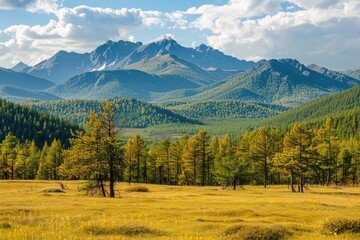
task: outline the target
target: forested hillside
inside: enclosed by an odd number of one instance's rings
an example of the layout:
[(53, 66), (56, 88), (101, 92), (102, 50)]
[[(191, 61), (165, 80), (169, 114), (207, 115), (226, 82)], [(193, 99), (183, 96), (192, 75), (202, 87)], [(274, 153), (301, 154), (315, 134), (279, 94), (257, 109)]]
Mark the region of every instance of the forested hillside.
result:
[[(187, 124), (201, 123), (198, 121), (189, 119), (164, 108), (141, 101), (128, 98), (115, 98), (110, 101), (118, 106), (116, 113), (116, 123), (118, 127), (135, 128), (143, 128), (152, 125), (172, 123), (189, 123)], [(80, 124), (84, 124), (91, 110), (98, 112), (102, 107), (104, 101), (98, 100), (63, 100), (59, 101), (48, 101), (31, 103), (32, 107), (40, 111), (49, 113), (75, 123)]]
[(193, 102), (168, 102), (163, 104), (167, 108), (182, 115), (187, 117), (200, 119), (207, 118), (267, 118), (278, 114), (285, 111), (289, 110), (289, 108), (278, 105), (274, 105), (261, 103), (249, 102), (245, 102), (233, 100), (225, 100), (223, 101), (215, 101)]
[(1, 123), (0, 134), (0, 141), (4, 139), (10, 132), (22, 142), (34, 140), (35, 144), (41, 148), (46, 143), (50, 144), (55, 139), (60, 140), (65, 146), (69, 146), (69, 139), (71, 135), (70, 131), (79, 129), (78, 125), (71, 124), (57, 117), (45, 113), (41, 113), (29, 107), (16, 104), (0, 99), (0, 119)]
[(259, 123), (259, 125), (265, 125), (286, 128), (297, 122), (305, 123), (309, 127), (319, 127), (326, 117), (327, 116), (331, 116), (334, 120), (334, 126), (339, 129), (339, 134), (348, 137), (359, 134), (360, 126), (360, 86), (356, 86), (348, 90), (312, 101), (302, 106), (276, 116)]

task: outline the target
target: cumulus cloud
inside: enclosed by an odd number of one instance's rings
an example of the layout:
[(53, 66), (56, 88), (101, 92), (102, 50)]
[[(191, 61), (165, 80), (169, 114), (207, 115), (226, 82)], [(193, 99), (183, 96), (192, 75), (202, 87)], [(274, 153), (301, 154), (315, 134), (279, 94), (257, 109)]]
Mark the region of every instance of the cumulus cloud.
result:
[[(59, 50), (76, 51), (87, 51), (110, 39), (110, 40), (129, 39), (133, 41), (135, 39), (130, 32), (140, 29), (153, 27), (158, 28), (165, 28), (183, 25), (182, 19), (182, 15), (178, 13), (164, 13), (156, 11), (144, 11), (140, 9), (129, 9), (125, 8), (121, 9), (100, 8), (96, 8), (85, 6), (79, 6), (74, 8), (60, 8), (55, 13), (57, 19), (49, 21), (47, 25), (26, 26), (28, 25), (14, 25), (4, 30), (0, 33), (0, 46), (2, 46), (0, 61), (12, 57), (10, 62), (13, 64), (18, 60), (18, 56), (22, 56), (27, 63), (34, 64), (50, 56)], [(32, 53), (27, 55), (27, 51)]]
[(27, 11), (34, 12), (45, 12), (49, 13), (51, 12), (55, 12), (58, 8), (57, 0), (0, 0), (0, 9), (10, 10), (13, 9), (26, 9)]
[(140, 9), (121, 9), (97, 8), (86, 6), (80, 6), (73, 8), (64, 7), (55, 0), (0, 0), (0, 9), (24, 8), (28, 11), (34, 11), (53, 12), (55, 17), (46, 24), (33, 26), (23, 25), (15, 25), (0, 31), (0, 65), (14, 64), (19, 60), (32, 64), (49, 57), (57, 51), (62, 50), (82, 52), (91, 50), (103, 42), (110, 40), (128, 39), (135, 42), (134, 32), (138, 32), (143, 29), (152, 30), (160, 35), (166, 33), (187, 34), (190, 42), (199, 41), (192, 36), (204, 36), (209, 45), (241, 59), (253, 60), (288, 57), (296, 58), (306, 63), (315, 63), (334, 68), (345, 68), (356, 65), (360, 65), (357, 61), (360, 53), (360, 0), (231, 0), (222, 6), (208, 5), (191, 8), (186, 11), (177, 11), (168, 13), (157, 11), (144, 11)]
[[(209, 31), (207, 38), (208, 44), (227, 53), (243, 59), (275, 58), (288, 57), (297, 58), (308, 63), (315, 62), (329, 67), (342, 68), (353, 65), (359, 56), (360, 8), (360, 2), (356, 0), (290, 0), (286, 1), (278, 0), (270, 1), (248, 0), (231, 0), (227, 5), (219, 6), (205, 5), (201, 7), (188, 9), (187, 13), (199, 15), (192, 25), (196, 29)], [(295, 11), (288, 11), (293, 9), (293, 4), (299, 8)]]

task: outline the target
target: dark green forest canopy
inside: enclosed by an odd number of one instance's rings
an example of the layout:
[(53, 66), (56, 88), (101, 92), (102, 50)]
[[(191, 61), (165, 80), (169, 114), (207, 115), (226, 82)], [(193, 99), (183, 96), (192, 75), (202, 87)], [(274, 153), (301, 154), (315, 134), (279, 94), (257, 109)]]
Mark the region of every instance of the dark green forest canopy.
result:
[[(142, 128), (153, 125), (173, 123), (202, 124), (200, 123), (202, 122), (184, 117), (171, 111), (155, 105), (141, 101), (129, 98), (114, 98), (109, 100), (118, 106), (116, 113), (116, 124), (118, 127), (131, 128)], [(53, 115), (58, 116), (64, 119), (81, 125), (84, 124), (91, 110), (98, 112), (100, 111), (102, 106), (105, 101), (99, 100), (62, 100), (60, 101), (48, 101), (31, 103), (32, 107), (42, 112), (46, 112)]]
[(49, 145), (55, 138), (59, 140), (63, 143), (65, 147), (69, 146), (69, 139), (71, 136), (71, 131), (79, 130), (79, 126), (75, 124), (71, 124), (64, 120), (46, 113), (42, 113), (29, 107), (16, 104), (0, 99), (0, 141), (4, 140), (9, 131), (22, 142), (26, 140), (34, 140), (38, 147), (42, 147), (46, 141)]

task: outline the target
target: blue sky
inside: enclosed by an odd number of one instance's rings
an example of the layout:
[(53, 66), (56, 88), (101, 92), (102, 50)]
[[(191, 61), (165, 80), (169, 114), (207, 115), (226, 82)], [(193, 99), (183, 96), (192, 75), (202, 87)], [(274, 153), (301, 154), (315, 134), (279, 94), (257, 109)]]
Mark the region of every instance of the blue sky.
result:
[(181, 44), (187, 46), (193, 46), (204, 43), (240, 59), (253, 60), (276, 58), (295, 58), (306, 64), (313, 63), (333, 69), (348, 69), (360, 66), (360, 1), (354, 0), (195, 0), (93, 0), (0, 0), (0, 66), (10, 67), (20, 61), (33, 65), (49, 57), (60, 50), (83, 52), (90, 51), (100, 44), (108, 40), (126, 40), (147, 43), (167, 35), (171, 36)]

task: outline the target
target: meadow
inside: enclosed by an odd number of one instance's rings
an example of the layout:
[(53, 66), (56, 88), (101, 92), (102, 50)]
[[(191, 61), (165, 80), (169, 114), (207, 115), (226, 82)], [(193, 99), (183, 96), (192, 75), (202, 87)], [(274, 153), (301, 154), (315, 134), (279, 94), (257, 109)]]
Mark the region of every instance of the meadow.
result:
[[(0, 181), (0, 239), (8, 240), (35, 239), (251, 239), (267, 232), (276, 239), (360, 239), (360, 235), (356, 233), (340, 232), (335, 233), (324, 230), (324, 225), (333, 222), (338, 219), (347, 219), (357, 224), (352, 224), (353, 230), (360, 227), (357, 223), (360, 218), (360, 187), (328, 187), (310, 186), (305, 194), (291, 193), (286, 186), (271, 186), (267, 189), (257, 186), (244, 186), (236, 190), (225, 190), (220, 187), (191, 187), (127, 184), (123, 183), (117, 184), (117, 198), (113, 199), (87, 196), (77, 190), (78, 182), (74, 181), (60, 181), (65, 185), (64, 193), (42, 192), (43, 189), (60, 187), (59, 182), (51, 181)], [(149, 192), (137, 192), (140, 186), (144, 186)]]

